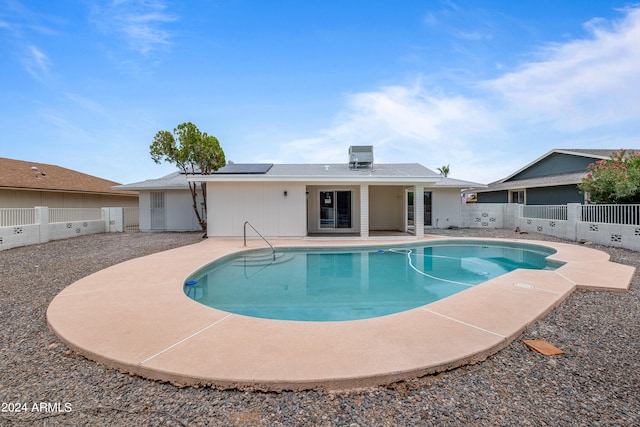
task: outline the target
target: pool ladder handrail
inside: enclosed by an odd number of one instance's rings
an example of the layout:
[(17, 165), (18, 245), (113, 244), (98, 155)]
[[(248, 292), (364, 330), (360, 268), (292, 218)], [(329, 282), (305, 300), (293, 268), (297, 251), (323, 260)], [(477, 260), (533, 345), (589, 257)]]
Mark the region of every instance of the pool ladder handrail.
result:
[(254, 226), (247, 221), (245, 221), (244, 224), (244, 246), (247, 246), (246, 239), (247, 235), (246, 230), (247, 225), (249, 225), (264, 241), (268, 244), (272, 251), (273, 257), (274, 262), (276, 257), (276, 256), (274, 247), (269, 242), (269, 241), (256, 230)]

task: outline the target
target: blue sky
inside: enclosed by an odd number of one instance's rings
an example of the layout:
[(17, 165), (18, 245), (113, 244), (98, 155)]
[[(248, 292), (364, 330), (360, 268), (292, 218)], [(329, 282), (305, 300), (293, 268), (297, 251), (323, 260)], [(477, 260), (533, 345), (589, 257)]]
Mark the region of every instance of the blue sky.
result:
[(170, 164), (156, 165), (150, 158), (149, 147), (156, 132), (190, 121), (219, 140), (229, 161), (242, 162), (313, 163), (346, 162), (349, 145), (373, 145), (376, 162), (418, 162), (433, 169), (449, 164), (452, 177), (486, 183), (500, 179), (555, 148), (640, 148), (640, 5), (621, 1), (595, 0), (558, 0), (289, 1), (207, 0), (184, 2), (157, 0), (80, 0), (40, 1), (0, 0), (0, 96), (2, 101), (0, 157), (55, 164), (125, 184), (162, 176), (176, 169)]

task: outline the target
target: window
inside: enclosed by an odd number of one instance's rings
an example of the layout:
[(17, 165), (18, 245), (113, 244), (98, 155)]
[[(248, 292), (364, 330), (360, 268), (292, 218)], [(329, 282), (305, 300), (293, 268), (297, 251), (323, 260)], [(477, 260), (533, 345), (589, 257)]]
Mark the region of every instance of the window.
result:
[(510, 203), (519, 204), (525, 204), (525, 191), (523, 190), (517, 190), (515, 191), (511, 191)]

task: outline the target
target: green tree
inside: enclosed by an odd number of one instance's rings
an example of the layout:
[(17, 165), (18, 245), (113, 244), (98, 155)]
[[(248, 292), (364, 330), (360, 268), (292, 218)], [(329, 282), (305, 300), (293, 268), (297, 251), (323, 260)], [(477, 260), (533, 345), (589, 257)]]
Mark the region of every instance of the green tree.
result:
[[(179, 124), (172, 132), (164, 131), (157, 132), (150, 147), (150, 153), (153, 160), (158, 164), (164, 161), (175, 164), (183, 174), (197, 174), (208, 175), (226, 164), (225, 156), (217, 138), (202, 132), (191, 122)], [(206, 230), (207, 195), (206, 190), (206, 184), (202, 182), (188, 182), (192, 198), (194, 211), (202, 230)], [(204, 218), (200, 213), (197, 206), (198, 186), (202, 195), (204, 204)]]
[(597, 204), (631, 204), (640, 203), (640, 152), (621, 150), (612, 154), (610, 160), (600, 160), (587, 166), (589, 172), (578, 187), (584, 193), (588, 193), (590, 202)]
[(447, 165), (437, 168), (438, 172), (444, 176), (445, 177), (447, 177), (450, 171), (450, 165)]

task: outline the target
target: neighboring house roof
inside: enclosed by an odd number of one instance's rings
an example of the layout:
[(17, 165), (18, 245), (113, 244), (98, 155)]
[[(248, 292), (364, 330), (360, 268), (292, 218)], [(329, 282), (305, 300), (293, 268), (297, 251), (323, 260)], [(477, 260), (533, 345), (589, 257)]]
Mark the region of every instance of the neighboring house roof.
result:
[[(509, 180), (520, 173), (556, 153), (585, 157), (603, 159), (609, 159), (612, 153), (616, 151), (611, 149), (553, 149), (542, 156), (523, 167), (505, 178), (495, 182), (496, 183), (501, 183)], [(491, 187), (494, 183), (489, 184)]]
[(4, 158), (0, 158), (0, 188), (6, 189), (71, 192), (131, 196), (137, 196), (137, 193), (130, 191), (115, 190), (111, 188), (118, 183), (93, 176), (55, 165)]
[[(588, 172), (586, 168), (580, 171), (568, 171), (565, 173), (558, 173), (522, 179), (514, 179), (527, 170), (551, 157), (558, 154), (574, 156), (597, 160), (602, 159), (604, 160), (609, 159), (614, 152), (621, 151), (614, 149), (553, 149), (542, 156), (506, 177), (502, 179), (489, 184), (485, 189), (478, 190), (478, 192), (499, 191), (499, 190), (531, 188), (579, 184)], [(633, 152), (634, 150), (625, 150)]]
[[(554, 186), (577, 184), (581, 183), (583, 177), (588, 173), (586, 172), (578, 172), (563, 174), (559, 174), (520, 180), (503, 182), (499, 181), (490, 184), (486, 187), (485, 191), (491, 191), (511, 189), (519, 189), (543, 187)], [(478, 190), (480, 193), (482, 190)]]
[(559, 149), (555, 149), (543, 157), (545, 157), (552, 152), (557, 152), (571, 154), (579, 155), (587, 157), (591, 157), (605, 159), (609, 159), (614, 152), (620, 151), (620, 149)]

